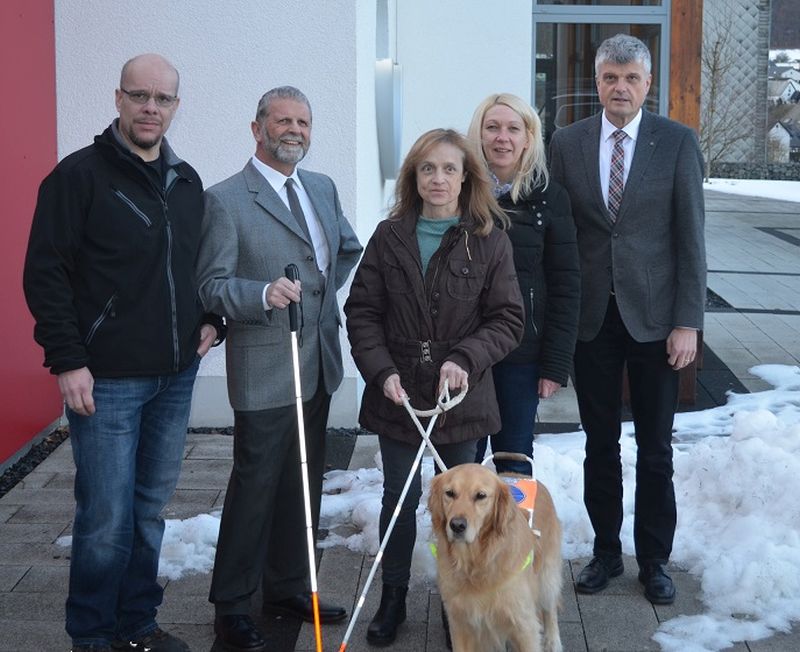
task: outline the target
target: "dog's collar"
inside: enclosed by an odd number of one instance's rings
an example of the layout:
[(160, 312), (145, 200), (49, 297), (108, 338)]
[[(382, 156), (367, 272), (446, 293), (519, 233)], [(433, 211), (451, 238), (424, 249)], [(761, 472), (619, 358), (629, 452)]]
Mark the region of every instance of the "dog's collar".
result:
[[(532, 549), (529, 554), (526, 558), (520, 572), (532, 565), (534, 554)], [(438, 559), (438, 548), (436, 544), (432, 542), (429, 543), (429, 548), (433, 557)]]

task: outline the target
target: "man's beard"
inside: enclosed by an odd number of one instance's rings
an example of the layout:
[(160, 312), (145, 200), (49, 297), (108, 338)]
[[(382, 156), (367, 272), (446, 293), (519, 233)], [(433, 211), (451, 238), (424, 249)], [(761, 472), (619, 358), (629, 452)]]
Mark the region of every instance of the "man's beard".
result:
[(275, 159), (282, 163), (291, 164), (295, 164), (301, 161), (305, 156), (308, 150), (307, 146), (304, 141), (298, 146), (290, 146), (283, 143), (279, 140), (274, 140), (267, 137), (266, 147)]
[(161, 136), (148, 138), (147, 139), (140, 137), (135, 133), (133, 124), (131, 125), (127, 133), (129, 140), (137, 147), (143, 150), (148, 150), (158, 145), (161, 139)]

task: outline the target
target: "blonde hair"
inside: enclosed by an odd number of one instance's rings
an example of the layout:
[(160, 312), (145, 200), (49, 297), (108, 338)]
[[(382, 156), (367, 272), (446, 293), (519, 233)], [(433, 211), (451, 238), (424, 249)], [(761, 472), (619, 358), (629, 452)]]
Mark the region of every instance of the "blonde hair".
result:
[(417, 189), (417, 168), (425, 159), (435, 146), (444, 143), (454, 146), (462, 152), (465, 177), (458, 199), (459, 210), (462, 221), (474, 224), (473, 234), (484, 237), (489, 234), (496, 219), (504, 228), (508, 223), (508, 218), (498, 205), (493, 195), (491, 182), (488, 176), (486, 166), (482, 165), (466, 138), (460, 133), (451, 129), (434, 129), (422, 134), (410, 149), (402, 165), (396, 182), (395, 193), (395, 202), (389, 212), (388, 219), (401, 219), (409, 215), (420, 215), (422, 208), (422, 200)]
[(545, 149), (542, 133), (541, 122), (537, 114), (528, 103), (517, 96), (509, 93), (497, 93), (489, 96), (480, 103), (474, 113), (468, 131), (469, 138), (473, 143), (478, 155), (488, 169), (489, 165), (483, 150), (481, 134), (485, 116), (489, 109), (497, 105), (505, 105), (516, 113), (522, 120), (528, 136), (529, 144), (519, 161), (512, 181), (510, 194), (513, 201), (539, 187), (546, 188), (549, 182)]

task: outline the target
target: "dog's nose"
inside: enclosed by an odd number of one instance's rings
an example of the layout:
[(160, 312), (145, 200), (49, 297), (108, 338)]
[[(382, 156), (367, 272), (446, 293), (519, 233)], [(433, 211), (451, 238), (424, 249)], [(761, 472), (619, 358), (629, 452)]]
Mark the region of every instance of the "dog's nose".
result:
[(458, 535), (463, 534), (467, 527), (467, 520), (463, 517), (455, 517), (450, 520), (449, 525), (453, 533)]

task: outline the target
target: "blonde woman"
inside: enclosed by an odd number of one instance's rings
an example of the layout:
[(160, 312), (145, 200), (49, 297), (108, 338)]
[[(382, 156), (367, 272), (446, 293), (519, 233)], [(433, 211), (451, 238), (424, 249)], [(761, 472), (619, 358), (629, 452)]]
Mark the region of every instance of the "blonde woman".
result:
[[(540, 119), (528, 103), (513, 94), (502, 93), (489, 96), (477, 107), (469, 128), (469, 136), (490, 173), (494, 194), (510, 223), (508, 234), (512, 243), (515, 266), (526, 312), (526, 321), (522, 344), (494, 367), (493, 374), (502, 423), (501, 431), (491, 436), (492, 450), (533, 454), (533, 434), (539, 398), (548, 398), (567, 382), (576, 340), (579, 311), (580, 277), (575, 228), (566, 191), (559, 185), (549, 180)], [(497, 459), (498, 470), (531, 475), (531, 464)], [(477, 461), (482, 461), (486, 448), (486, 437), (478, 444)]]

